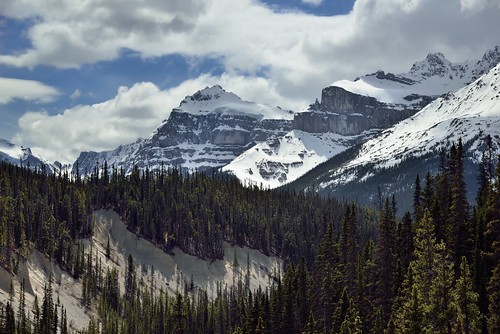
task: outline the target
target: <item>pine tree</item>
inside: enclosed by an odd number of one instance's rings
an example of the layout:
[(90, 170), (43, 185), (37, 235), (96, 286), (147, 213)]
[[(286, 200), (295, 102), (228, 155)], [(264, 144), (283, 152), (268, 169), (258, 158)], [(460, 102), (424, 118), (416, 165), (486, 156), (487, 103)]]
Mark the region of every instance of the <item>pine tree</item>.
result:
[(347, 315), (351, 302), (347, 292), (347, 288), (344, 288), (340, 299), (338, 302), (332, 317), (331, 328), (331, 333), (339, 333), (342, 325)]
[(351, 302), (344, 320), (341, 326), (340, 331), (341, 334), (361, 334), (363, 333), (362, 329), (363, 327), (361, 318), (355, 304)]
[(487, 320), (489, 333), (500, 333), (500, 262), (497, 262), (497, 264), (493, 271), (492, 275), (489, 281), (488, 287), (489, 297), (489, 315)]
[(357, 226), (358, 222), (356, 216), (356, 209), (354, 203), (352, 206), (348, 206), (342, 223), (342, 229), (340, 241), (340, 246), (342, 273), (345, 281), (343, 285), (347, 286), (349, 295), (356, 299), (358, 295), (358, 289), (357, 285), (358, 273), (357, 271), (358, 267), (358, 231)]
[(384, 324), (388, 322), (391, 307), (395, 292), (395, 279), (394, 275), (396, 266), (395, 247), (396, 236), (394, 216), (390, 206), (388, 198), (386, 198), (380, 221), (378, 230), (379, 234), (379, 239), (377, 244), (375, 261), (376, 279), (376, 292), (377, 296), (376, 305), (382, 306), (382, 317)]
[(456, 321), (453, 326), (454, 332), (462, 332), (472, 334), (481, 333), (481, 322), (482, 316), (477, 305), (478, 295), (473, 289), (473, 283), (469, 267), (466, 258), (462, 256), (462, 260), (460, 266), (460, 275), (456, 283), (455, 289), (453, 291), (454, 305), (456, 316)]
[(414, 220), (419, 221), (422, 217), (423, 210), (422, 209), (422, 200), (420, 178), (418, 174), (417, 174), (415, 182), (415, 184), (413, 196), (413, 214)]
[(454, 313), (452, 305), (452, 296), (451, 291), (454, 281), (454, 277), (453, 264), (447, 253), (445, 245), (442, 241), (441, 243), (436, 245), (436, 250), (434, 258), (434, 277), (433, 277), (429, 293), (429, 300), (425, 302), (426, 306), (426, 331), (437, 333), (446, 333), (450, 331)]

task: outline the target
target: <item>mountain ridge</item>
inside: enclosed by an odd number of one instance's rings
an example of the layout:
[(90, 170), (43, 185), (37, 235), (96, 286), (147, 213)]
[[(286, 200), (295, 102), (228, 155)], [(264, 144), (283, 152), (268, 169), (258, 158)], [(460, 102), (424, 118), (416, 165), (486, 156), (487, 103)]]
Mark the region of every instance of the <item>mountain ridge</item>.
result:
[[(337, 81), (322, 90), (321, 102), (317, 100), (306, 109), (296, 113), (293, 122), (293, 130), (282, 137), (272, 139), (273, 148), (266, 142), (257, 144), (222, 169), (237, 176), (244, 183), (274, 188), (293, 181), (313, 168), (349, 148), (359, 144), (375, 136), (383, 130), (413, 116), (437, 97), (452, 90), (458, 89), (474, 79), (476, 75), (496, 65), (500, 59), (500, 49), (496, 47), (486, 52), (481, 60), (454, 64), (447, 60), (441, 53), (429, 54), (424, 60), (414, 63), (410, 71), (402, 74), (393, 74), (380, 71), (357, 78), (353, 81), (345, 80)], [(296, 150), (289, 149), (291, 142), (295, 142)], [(311, 139), (317, 138), (316, 145), (311, 145)], [(302, 138), (309, 143), (303, 143)]]

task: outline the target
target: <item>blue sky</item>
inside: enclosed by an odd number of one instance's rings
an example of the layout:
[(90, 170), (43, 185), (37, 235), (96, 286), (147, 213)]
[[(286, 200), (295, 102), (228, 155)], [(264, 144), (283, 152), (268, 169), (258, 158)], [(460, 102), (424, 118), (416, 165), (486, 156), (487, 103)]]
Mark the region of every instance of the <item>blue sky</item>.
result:
[(17, 0), (9, 2), (0, 2), (0, 137), (28, 147), (49, 159), (72, 163), (80, 151), (110, 149), (149, 135), (184, 97), (210, 85), (218, 84), (248, 100), (300, 110), (320, 96), (322, 88), (336, 80), (349, 79), (380, 69), (393, 72), (406, 72), (412, 63), (425, 57), (426, 53), (440, 51), (453, 61), (480, 58), (484, 51), (499, 44), (500, 8), (498, 1), (482, 0), (321, 0), (266, 1), (248, 0), (153, 0), (146, 2), (131, 0), (119, 0), (75, 2), (70, 0)]

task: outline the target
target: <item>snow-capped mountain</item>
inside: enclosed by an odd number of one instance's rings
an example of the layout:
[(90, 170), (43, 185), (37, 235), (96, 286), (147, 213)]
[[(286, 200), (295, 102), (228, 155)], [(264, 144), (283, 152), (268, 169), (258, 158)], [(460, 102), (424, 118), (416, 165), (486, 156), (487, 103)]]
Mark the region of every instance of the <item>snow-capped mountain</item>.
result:
[(259, 144), (245, 152), (222, 169), (235, 175), (246, 184), (261, 185), (265, 187), (274, 188), (293, 181), (313, 168), (345, 150), (371, 138), (384, 129), (412, 116), (440, 95), (459, 89), (494, 67), (500, 60), (500, 47), (487, 51), (481, 60), (454, 64), (449, 61), (440, 53), (429, 54), (424, 60), (415, 63), (408, 73), (394, 74), (381, 71), (358, 78), (353, 81), (345, 80), (337, 81), (322, 90), (321, 101), (317, 101), (306, 109), (295, 114), (293, 122), (293, 131), (280, 138), (274, 138)]
[(50, 173), (54, 171), (56, 167), (43, 158), (37, 155), (33, 154), (30, 148), (25, 148), (21, 146), (16, 145), (4, 139), (0, 139), (0, 161), (5, 161), (15, 165), (22, 166), (28, 166), (32, 169), (39, 169), (43, 167), (46, 172)]
[(192, 170), (197, 169), (201, 170), (213, 167), (220, 167), (228, 163), (257, 142), (265, 140), (272, 135), (281, 135), (290, 131), (293, 117), (293, 112), (245, 101), (234, 94), (226, 91), (221, 86), (213, 86), (199, 91), (191, 96), (187, 96), (180, 104), (178, 108), (173, 109), (169, 118), (158, 127), (149, 138), (139, 140), (134, 143), (123, 145), (114, 150), (102, 152), (82, 152), (74, 165), (78, 164), (79, 172), (91, 172), (96, 165), (106, 161), (109, 167), (114, 166), (124, 169), (128, 174), (134, 167), (155, 169), (155, 168), (176, 166)]
[[(409, 191), (418, 173), (423, 174), (437, 167), (439, 160), (439, 152), (442, 147), (447, 148), (461, 139), (466, 150), (465, 155), (466, 177), (468, 181), (469, 195), (474, 196), (477, 167), (486, 148), (485, 139), (488, 137), (492, 139), (492, 146), (496, 153), (500, 153), (500, 63), (492, 69), (472, 83), (452, 93), (447, 94), (433, 101), (418, 113), (386, 130), (357, 148), (353, 157), (339, 157), (325, 166), (320, 166), (321, 172), (316, 171), (298, 181), (294, 188), (314, 190), (324, 194), (340, 195), (355, 198), (362, 202), (372, 199), (380, 188), (387, 194), (403, 195)], [(412, 197), (407, 194), (407, 199)]]

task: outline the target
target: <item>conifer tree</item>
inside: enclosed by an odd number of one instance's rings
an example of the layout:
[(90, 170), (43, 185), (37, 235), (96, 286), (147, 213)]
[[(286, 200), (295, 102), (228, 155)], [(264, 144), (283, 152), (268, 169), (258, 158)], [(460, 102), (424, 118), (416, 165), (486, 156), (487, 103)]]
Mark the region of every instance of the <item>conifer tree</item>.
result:
[(349, 310), (351, 302), (347, 292), (347, 288), (344, 288), (341, 296), (333, 313), (331, 325), (331, 333), (339, 333)]
[(351, 302), (348, 309), (344, 320), (341, 326), (340, 331), (341, 334), (363, 334), (362, 328), (363, 330), (362, 322), (361, 318), (355, 304)]
[(342, 272), (344, 279), (344, 285), (347, 286), (349, 295), (356, 299), (357, 299), (358, 291), (357, 285), (358, 273), (357, 271), (358, 267), (358, 231), (355, 204), (348, 206), (343, 220), (342, 221), (342, 229), (340, 241), (340, 247)]
[(386, 198), (384, 206), (379, 223), (378, 234), (379, 232), (379, 239), (377, 244), (375, 261), (376, 279), (376, 304), (382, 306), (382, 317), (384, 324), (388, 321), (391, 307), (395, 292), (395, 282), (394, 278), (396, 263), (396, 259), (394, 250), (396, 238), (395, 227), (395, 221), (388, 198)]
[(451, 292), (454, 281), (454, 277), (453, 264), (447, 253), (445, 244), (442, 242), (436, 245), (433, 268), (434, 274), (429, 293), (429, 300), (423, 302), (426, 306), (425, 314), (426, 318), (426, 322), (425, 327), (428, 332), (441, 333), (446, 333), (450, 331), (454, 313), (452, 302), (453, 297)]
[(497, 264), (493, 271), (492, 275), (489, 281), (488, 287), (489, 297), (489, 313), (487, 321), (488, 329), (489, 333), (500, 333), (500, 262), (497, 262)]
[(482, 316), (477, 305), (478, 295), (473, 289), (473, 283), (469, 267), (466, 258), (462, 256), (462, 260), (460, 266), (460, 275), (456, 283), (455, 289), (453, 291), (454, 306), (456, 315), (456, 320), (453, 326), (453, 332), (461, 332), (473, 334), (481, 333), (481, 322)]

